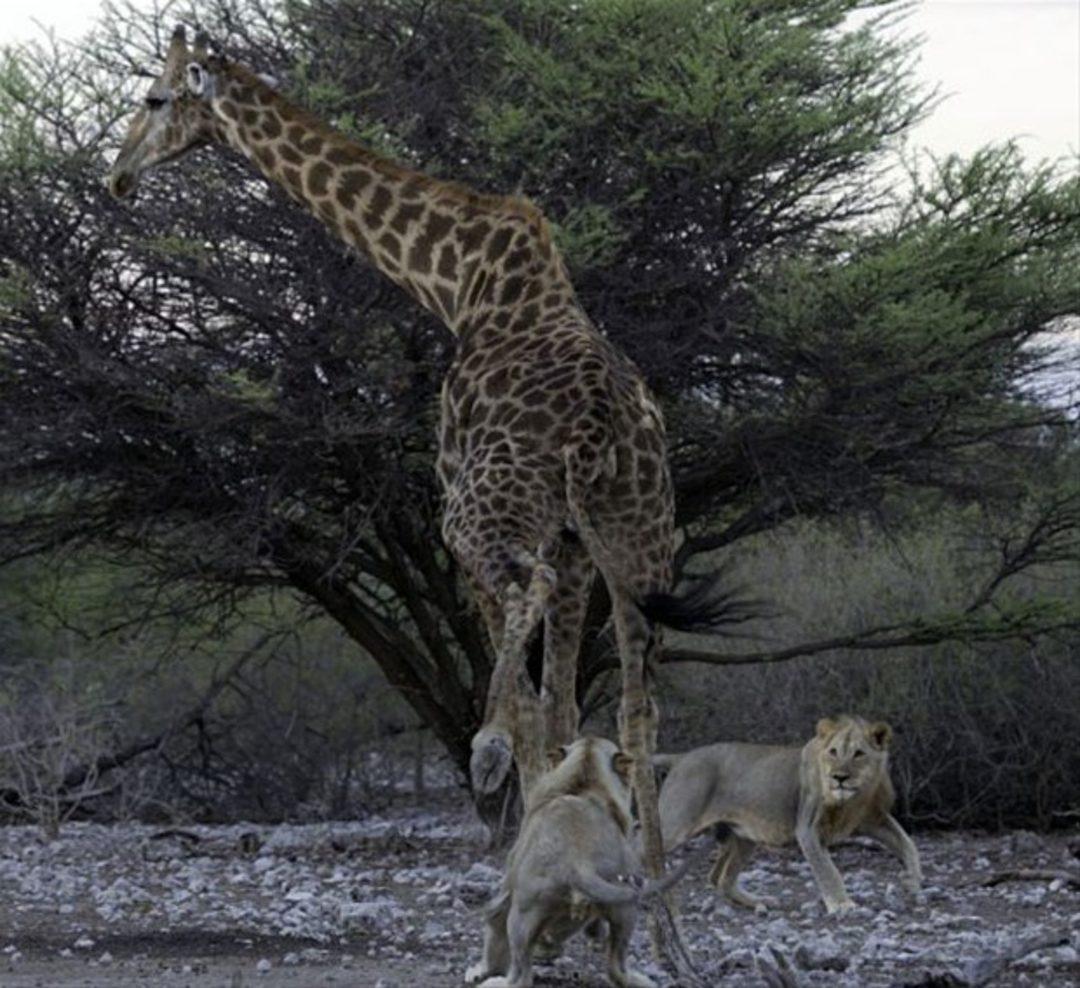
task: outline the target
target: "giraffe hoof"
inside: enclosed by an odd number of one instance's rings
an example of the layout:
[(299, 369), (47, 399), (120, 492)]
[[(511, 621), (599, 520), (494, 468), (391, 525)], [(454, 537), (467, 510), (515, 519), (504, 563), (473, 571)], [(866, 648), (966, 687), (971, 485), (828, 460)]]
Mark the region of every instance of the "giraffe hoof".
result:
[(470, 762), (470, 772), (474, 790), (479, 793), (489, 794), (497, 790), (503, 783), (509, 773), (513, 758), (510, 744), (504, 736), (496, 734), (488, 735), (478, 734), (473, 741), (473, 750)]

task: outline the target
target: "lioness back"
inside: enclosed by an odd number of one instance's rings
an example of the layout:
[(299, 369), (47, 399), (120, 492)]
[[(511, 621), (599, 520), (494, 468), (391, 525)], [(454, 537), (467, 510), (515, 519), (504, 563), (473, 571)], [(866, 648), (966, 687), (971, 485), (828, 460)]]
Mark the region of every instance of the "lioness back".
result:
[[(631, 855), (626, 833), (601, 801), (572, 795), (561, 795), (547, 803), (532, 815), (508, 862), (508, 870), (513, 873), (512, 884), (529, 895), (539, 894), (560, 896), (565, 894), (575, 875), (574, 863), (588, 861), (588, 867), (605, 879), (613, 881), (635, 869), (636, 862)], [(552, 876), (560, 876), (562, 881), (552, 883)]]
[(466, 982), (482, 982), (481, 988), (528, 988), (532, 983), (532, 962), (534, 951), (558, 957), (566, 940), (590, 923), (607, 939), (608, 979), (620, 988), (656, 988), (651, 979), (627, 966), (627, 957), (640, 900), (663, 893), (668, 886), (664, 881), (639, 883), (641, 864), (631, 841), (631, 794), (629, 777), (632, 760), (611, 741), (586, 736), (550, 753), (551, 768), (537, 779), (527, 796), (525, 819), (508, 861), (507, 870), (498, 892), (487, 906), (483, 958), (466, 972)]

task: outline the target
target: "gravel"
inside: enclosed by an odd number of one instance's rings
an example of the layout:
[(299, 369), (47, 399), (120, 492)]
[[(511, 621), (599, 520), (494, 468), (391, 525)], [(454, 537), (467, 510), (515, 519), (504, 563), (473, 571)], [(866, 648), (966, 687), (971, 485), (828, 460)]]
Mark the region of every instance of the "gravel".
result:
[[(170, 832), (149, 826), (68, 824), (59, 839), (45, 844), (31, 827), (0, 828), (0, 986), (65, 985), (307, 986), (320, 984), (420, 988), (460, 984), (464, 969), (479, 956), (483, 928), (479, 909), (497, 885), (502, 860), (485, 850), (482, 831), (461, 799), (443, 796), (436, 810), (406, 806), (356, 822), (269, 826), (192, 827)], [(860, 988), (916, 984), (930, 972), (962, 971), (1026, 938), (1059, 933), (1068, 943), (1021, 958), (992, 983), (996, 985), (1080, 986), (1080, 895), (1062, 881), (1012, 882), (985, 889), (979, 881), (1003, 869), (1077, 870), (1065, 836), (1018, 832), (996, 836), (968, 833), (916, 834), (928, 885), (914, 901), (899, 888), (899, 864), (870, 841), (857, 840), (833, 851), (858, 909), (842, 918), (825, 917), (807, 865), (794, 850), (760, 852), (743, 875), (744, 886), (774, 903), (765, 913), (731, 907), (706, 886), (705, 843), (687, 851), (697, 857), (677, 893), (685, 939), (708, 985), (753, 986), (764, 984), (757, 960), (773, 948), (788, 959), (801, 985)], [(604, 984), (602, 953), (579, 937), (556, 963), (537, 967), (537, 986)], [(632, 947), (636, 965), (668, 988), (676, 983), (650, 960), (642, 922)]]

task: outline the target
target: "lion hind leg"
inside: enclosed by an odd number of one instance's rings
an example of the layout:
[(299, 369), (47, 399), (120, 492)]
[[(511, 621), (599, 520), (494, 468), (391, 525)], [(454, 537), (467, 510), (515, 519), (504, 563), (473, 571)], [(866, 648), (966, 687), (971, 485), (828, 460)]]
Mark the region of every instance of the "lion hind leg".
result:
[(466, 984), (475, 984), (506, 973), (510, 963), (510, 957), (507, 933), (507, 919), (510, 908), (511, 894), (503, 888), (485, 908), (485, 933), (482, 959), (467, 969), (465, 975)]
[(722, 842), (710, 879), (716, 888), (733, 904), (755, 910), (763, 910), (772, 904), (767, 900), (760, 899), (744, 891), (738, 884), (738, 877), (752, 855), (755, 846), (753, 842), (729, 832)]
[(721, 889), (721, 880), (724, 870), (727, 866), (731, 851), (729, 839), (729, 834), (717, 834), (717, 845), (714, 855), (711, 869), (707, 881), (715, 889)]
[(662, 786), (658, 801), (659, 820), (663, 846), (665, 853), (669, 853), (683, 844), (702, 829), (700, 808), (683, 798), (679, 783), (681, 779), (675, 774), (679, 769), (675, 769), (667, 778)]
[(533, 982), (532, 971), (532, 953), (542, 927), (544, 918), (541, 910), (534, 907), (521, 907), (515, 903), (510, 908), (506, 922), (506, 927), (510, 958), (509, 967), (504, 982), (492, 983), (494, 979), (483, 982), (480, 988), (531, 988)]
[(608, 942), (608, 979), (617, 988), (656, 988), (655, 983), (643, 973), (630, 969), (627, 965), (627, 957), (636, 917), (636, 905), (629, 905), (608, 910), (609, 931)]

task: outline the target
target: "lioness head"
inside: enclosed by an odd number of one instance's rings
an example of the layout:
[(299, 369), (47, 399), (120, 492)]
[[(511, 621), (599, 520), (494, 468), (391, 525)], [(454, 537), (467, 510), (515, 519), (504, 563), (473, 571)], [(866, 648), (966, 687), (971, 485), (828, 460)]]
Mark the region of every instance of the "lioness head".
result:
[(891, 728), (883, 722), (869, 723), (859, 717), (841, 716), (835, 720), (823, 719), (818, 722), (816, 730), (816, 764), (820, 777), (823, 798), (826, 804), (839, 804), (847, 802), (879, 780), (886, 772), (887, 750), (892, 734)]
[(585, 736), (568, 745), (553, 749), (548, 753), (549, 769), (538, 781), (529, 800), (533, 801), (558, 795), (583, 795), (590, 793), (600, 796), (611, 805), (613, 812), (629, 826), (631, 801), (630, 774), (632, 759), (618, 748), (612, 741), (600, 737)]

